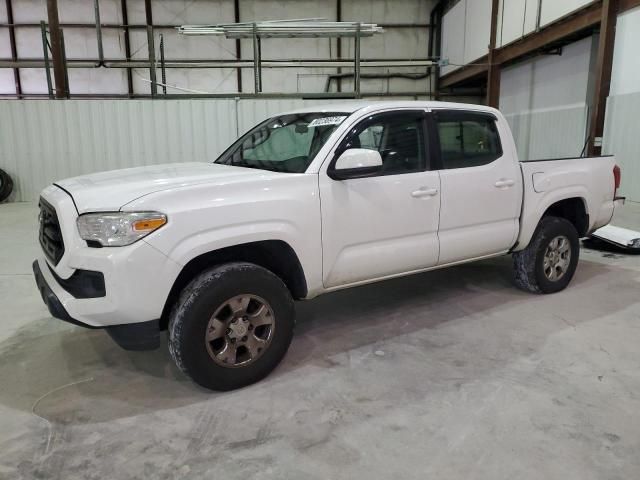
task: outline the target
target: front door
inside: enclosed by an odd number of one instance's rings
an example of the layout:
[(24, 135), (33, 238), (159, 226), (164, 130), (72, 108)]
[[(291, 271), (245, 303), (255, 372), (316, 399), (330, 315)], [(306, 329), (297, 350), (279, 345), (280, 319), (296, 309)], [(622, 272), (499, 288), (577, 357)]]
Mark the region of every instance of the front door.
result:
[(376, 150), (382, 155), (383, 170), (374, 176), (336, 181), (330, 178), (322, 171), (319, 178), (322, 214), (323, 278), (325, 287), (330, 288), (373, 280), (432, 267), (437, 264), (439, 247), (437, 234), (440, 204), (440, 181), (438, 172), (429, 171), (429, 157), (425, 131), (425, 111), (408, 110), (388, 112), (370, 116), (358, 124), (335, 150), (340, 152), (350, 148), (364, 148)]

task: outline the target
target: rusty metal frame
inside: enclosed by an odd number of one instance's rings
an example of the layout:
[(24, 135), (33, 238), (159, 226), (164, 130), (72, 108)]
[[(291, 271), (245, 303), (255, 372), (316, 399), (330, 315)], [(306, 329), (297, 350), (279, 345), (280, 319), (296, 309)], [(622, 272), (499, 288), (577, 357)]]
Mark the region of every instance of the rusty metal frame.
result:
[[(128, 15), (127, 0), (121, 0), (121, 10), (124, 33), (124, 41), (125, 53), (126, 61), (131, 61), (130, 29), (128, 25)], [(133, 85), (133, 76), (132, 69), (127, 69), (127, 84), (128, 92), (129, 96), (133, 96), (134, 92)]]
[[(9, 35), (11, 55), (12, 60), (16, 61), (18, 57), (17, 54), (17, 50), (15, 32), (15, 27), (11, 26), (9, 29)], [(21, 83), (20, 72), (18, 68), (13, 68), (16, 95), (18, 98), (22, 98), (22, 90)], [(9, 24), (13, 24), (14, 20), (13, 15), (12, 0), (5, 0), (6, 7), (7, 21)]]

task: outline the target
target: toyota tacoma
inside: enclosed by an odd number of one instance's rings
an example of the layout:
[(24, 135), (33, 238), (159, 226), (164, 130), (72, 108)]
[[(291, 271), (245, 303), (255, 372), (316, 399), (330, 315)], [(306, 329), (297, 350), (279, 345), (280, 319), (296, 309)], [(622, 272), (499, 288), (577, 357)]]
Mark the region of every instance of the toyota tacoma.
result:
[(327, 292), (507, 254), (513, 255), (516, 285), (529, 292), (547, 294), (563, 291), (573, 277), (579, 259), (579, 239), (611, 221), (621, 174), (612, 157), (519, 161), (510, 129), (501, 112), (484, 106), (428, 102), (345, 103), (330, 107), (316, 107), (274, 116), (247, 132), (211, 163), (179, 163), (117, 170), (58, 181), (41, 192), (39, 238), (43, 255), (32, 264), (37, 285), (52, 316), (84, 327), (105, 329), (121, 347), (137, 350), (158, 348), (161, 330), (168, 329), (168, 348), (178, 367), (198, 384), (213, 390), (228, 390), (251, 384), (268, 375), (284, 357), (294, 334), (294, 301), (310, 299)]

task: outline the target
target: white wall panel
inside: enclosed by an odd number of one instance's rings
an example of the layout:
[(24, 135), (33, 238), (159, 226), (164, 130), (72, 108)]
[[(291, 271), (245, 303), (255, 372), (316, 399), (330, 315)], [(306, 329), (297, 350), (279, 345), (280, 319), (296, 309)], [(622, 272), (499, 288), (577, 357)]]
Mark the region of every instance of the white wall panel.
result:
[(19, 2), (15, 1), (12, 6), (13, 6), (14, 21), (18, 23), (25, 22), (39, 22), (47, 19), (46, 1), (40, 0), (22, 0)]
[(571, 13), (593, 2), (593, 0), (542, 0), (541, 18), (540, 20), (541, 26), (547, 25), (566, 15)]
[(105, 70), (91, 69), (74, 69), (68, 69), (69, 86), (70, 90), (77, 94), (99, 94), (103, 93), (118, 94), (127, 91), (127, 78), (125, 69), (109, 69)]
[[(41, 68), (22, 68), (20, 71), (21, 84), (23, 93), (28, 94), (44, 94), (48, 93), (45, 69)], [(52, 74), (52, 83), (55, 83)]]
[(192, 101), (72, 101), (0, 101), (0, 166), (11, 174), (16, 184), (16, 200), (34, 200), (42, 188), (56, 179), (93, 172), (132, 166), (181, 161), (207, 161), (215, 158), (236, 136), (235, 107), (233, 100)]
[(640, 43), (640, 7), (619, 16), (617, 22), (610, 97), (608, 99), (603, 147), (605, 153), (614, 154), (623, 171), (622, 193), (633, 201), (640, 202), (640, 139), (638, 121), (638, 113), (640, 109), (640, 51), (638, 47)]
[(633, 201), (640, 202), (640, 136), (638, 132), (638, 113), (640, 109), (640, 92), (609, 97), (607, 106), (605, 132), (603, 142), (603, 153), (616, 155), (617, 163), (622, 167), (622, 178), (621, 193)]
[(85, 101), (79, 100), (57, 101), (0, 101), (0, 167), (12, 176), (16, 185), (14, 200), (23, 201), (35, 200), (42, 189), (55, 180), (93, 172), (143, 165), (173, 162), (212, 161), (242, 133), (267, 117), (278, 113), (325, 102), (293, 99), (271, 100), (123, 100)]
[(504, 46), (525, 36), (536, 30), (537, 25), (538, 5), (542, 0), (500, 0), (498, 26), (498, 35), (497, 42), (498, 46)]
[(15, 94), (15, 84), (13, 70), (9, 69), (0, 69), (0, 94)]
[[(464, 64), (465, 32), (464, 26), (466, 23), (466, 0), (461, 0), (448, 12), (444, 16), (442, 20), (442, 58), (448, 59), (450, 63), (459, 65)], [(445, 75), (458, 68), (456, 65), (451, 65), (441, 69), (441, 74)]]
[(502, 73), (500, 105), (502, 111), (506, 113), (517, 113), (565, 106), (570, 107), (588, 103), (589, 74), (591, 61), (593, 38), (587, 38), (564, 47), (561, 55), (542, 56), (504, 69)]
[(498, 29), (498, 37), (497, 41), (498, 45), (502, 46), (522, 37), (523, 33), (523, 28), (526, 0), (501, 0), (500, 5), (500, 9)]
[(9, 29), (2, 28), (4, 29), (0, 29), (0, 58), (11, 58), (11, 53), (9, 35)]
[(442, 22), (442, 58), (447, 59), (451, 65), (441, 69), (441, 75), (445, 75), (457, 69), (462, 65), (472, 62), (487, 54), (490, 40), (491, 8), (491, 0), (461, 0), (452, 7), (444, 16)]
[(589, 108), (585, 105), (578, 105), (532, 111), (521, 113), (505, 115), (513, 133), (518, 151), (519, 158), (526, 160), (573, 157), (579, 156), (584, 146)]
[(629, 93), (640, 92), (640, 8), (636, 8), (619, 16), (617, 20), (615, 44), (611, 85), (611, 95), (623, 95)]
[(514, 131), (514, 137), (520, 153), (524, 159), (537, 159), (564, 156), (578, 156), (584, 146), (590, 99), (589, 90), (589, 76), (594, 38), (588, 38), (564, 47), (562, 55), (539, 57), (502, 70), (500, 108), (507, 117)]
[(464, 63), (470, 63), (487, 54), (490, 41), (492, 6), (492, 0), (467, 0), (466, 6), (465, 35)]
[(544, 0), (526, 0), (525, 10), (524, 14), (523, 31), (523, 36), (531, 33), (536, 30), (537, 26), (538, 16), (538, 10), (539, 4)]

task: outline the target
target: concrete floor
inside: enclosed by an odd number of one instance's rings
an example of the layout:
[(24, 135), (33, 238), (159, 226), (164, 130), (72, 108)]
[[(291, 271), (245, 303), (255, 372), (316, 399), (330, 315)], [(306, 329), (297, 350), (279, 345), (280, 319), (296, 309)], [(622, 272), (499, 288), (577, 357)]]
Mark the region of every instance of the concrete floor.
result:
[[(410, 479), (640, 479), (640, 258), (585, 250), (576, 277), (567, 292), (547, 297), (525, 294), (512, 287), (509, 257), (332, 294), (298, 306), (298, 330), (291, 349), (281, 366), (265, 381), (239, 391), (221, 394), (205, 392), (181, 376), (164, 348), (151, 353), (128, 353), (115, 346), (104, 332), (83, 330), (51, 319), (38, 296), (29, 268), (36, 253), (36, 210), (33, 204), (0, 205), (0, 401), (0, 478), (121, 479), (137, 478)], [(640, 228), (640, 204), (626, 206), (615, 224)]]

